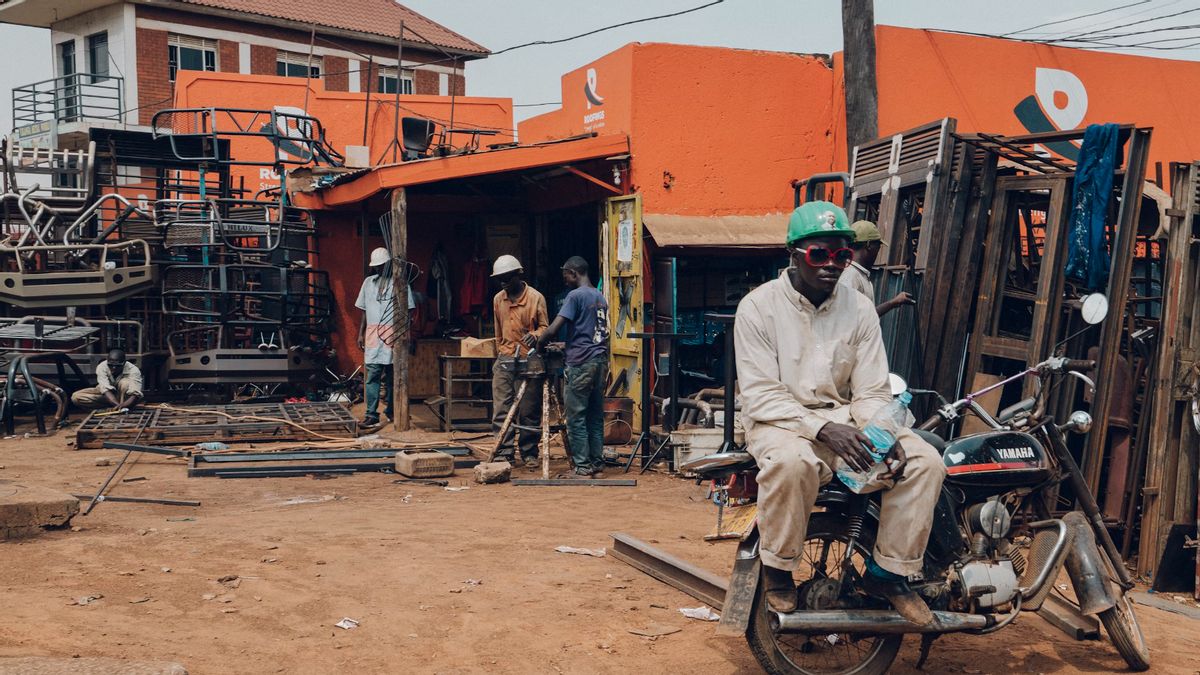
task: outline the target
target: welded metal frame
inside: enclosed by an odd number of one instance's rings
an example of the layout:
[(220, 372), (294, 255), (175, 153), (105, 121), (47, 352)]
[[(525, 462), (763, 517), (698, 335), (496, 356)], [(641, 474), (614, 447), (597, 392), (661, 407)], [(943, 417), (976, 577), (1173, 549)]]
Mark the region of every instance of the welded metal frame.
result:
[[(99, 416), (93, 412), (79, 425), (76, 438), (77, 448), (101, 448), (105, 442), (120, 442), (131, 441), (147, 445), (187, 445), (208, 441), (226, 441), (249, 442), (322, 440), (287, 422), (301, 425), (306, 429), (324, 434), (343, 436), (350, 440), (357, 435), (358, 425), (348, 408), (338, 403), (328, 402), (309, 402), (305, 403), (233, 404), (210, 406), (189, 406), (185, 409), (171, 409), (147, 406), (135, 409), (125, 415)], [(279, 421), (233, 420), (216, 413), (223, 413), (237, 417), (255, 416)]]
[[(340, 166), (345, 159), (326, 142), (324, 127), (318, 119), (311, 116), (281, 111), (215, 107), (201, 108), (170, 108), (159, 111), (152, 117), (151, 126), (155, 138), (168, 137), (173, 153), (179, 160), (230, 165), (258, 166), (325, 164)], [(274, 149), (274, 161), (240, 160), (220, 156), (221, 141), (248, 137), (265, 139)], [(201, 139), (200, 153), (190, 154), (176, 139)]]

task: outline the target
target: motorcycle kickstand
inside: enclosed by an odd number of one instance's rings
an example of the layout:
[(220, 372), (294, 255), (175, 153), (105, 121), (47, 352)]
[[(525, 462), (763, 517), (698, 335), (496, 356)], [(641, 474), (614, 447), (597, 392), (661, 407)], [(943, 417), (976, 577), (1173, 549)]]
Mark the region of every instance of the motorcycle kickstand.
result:
[(921, 639), (920, 651), (918, 660), (916, 661), (915, 668), (921, 670), (929, 655), (933, 644), (942, 634), (938, 633), (923, 633)]

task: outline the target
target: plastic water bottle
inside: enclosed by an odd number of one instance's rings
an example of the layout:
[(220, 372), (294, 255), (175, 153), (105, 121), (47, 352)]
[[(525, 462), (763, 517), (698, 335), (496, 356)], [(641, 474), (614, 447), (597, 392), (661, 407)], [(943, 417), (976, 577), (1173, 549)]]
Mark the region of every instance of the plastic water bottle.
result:
[(853, 492), (861, 493), (865, 486), (880, 475), (889, 471), (885, 459), (896, 441), (897, 434), (906, 426), (908, 414), (908, 405), (913, 397), (906, 391), (878, 411), (862, 431), (872, 443), (868, 451), (875, 463), (865, 472), (855, 470), (839, 458), (837, 462), (836, 476)]

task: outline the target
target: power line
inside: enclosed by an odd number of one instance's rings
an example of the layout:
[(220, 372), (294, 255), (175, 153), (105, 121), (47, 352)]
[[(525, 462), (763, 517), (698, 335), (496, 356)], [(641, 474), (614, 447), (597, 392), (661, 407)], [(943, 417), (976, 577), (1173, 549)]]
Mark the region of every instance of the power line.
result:
[(1028, 32), (1038, 28), (1070, 22), (1115, 11), (1126, 8), (1148, 3), (1153, 0), (1138, 0), (1138, 1), (1099, 11), (1059, 20), (1044, 23), (1003, 34), (999, 37), (1006, 37), (1020, 33)]
[(531, 103), (519, 104), (514, 102), (513, 107), (537, 107), (557, 105), (561, 105), (561, 101), (557, 101), (553, 102)]
[[(1128, 28), (1133, 26), (1179, 16), (1196, 12), (1200, 12), (1200, 8), (1195, 8), (1138, 21), (1123, 26), (1123, 28)], [(1082, 41), (1077, 38), (1079, 38), (1100, 33), (1109, 29), (1105, 28), (1101, 28), (1090, 31), (1073, 35), (1055, 40), (1047, 40), (1043, 42)]]
[(1200, 24), (1190, 24), (1192, 25), (1174, 26), (1127, 33), (1116, 33), (1096, 36), (1087, 40), (1074, 40), (1080, 42), (1087, 42), (1119, 39), (1142, 35), (1162, 33), (1167, 31), (1192, 30), (1200, 28)]
[(600, 28), (569, 37), (552, 40), (541, 40), (515, 45), (492, 53), (491, 57), (508, 52), (532, 46), (558, 44), (597, 34), (606, 31), (641, 23), (680, 16), (699, 11), (724, 2), (724, 0), (715, 0), (705, 4), (676, 12), (632, 20)]
[(1074, 32), (1082, 29), (1087, 30), (1094, 28), (1113, 29), (1125, 25), (1134, 18), (1154, 12), (1162, 11), (1172, 6), (1179, 4), (1183, 0), (1170, 0), (1162, 4), (1156, 4), (1147, 8), (1100, 20), (1090, 25), (1054, 31), (1047, 33), (1032, 33), (1028, 36), (1047, 39), (1059, 38), (1067, 36)]

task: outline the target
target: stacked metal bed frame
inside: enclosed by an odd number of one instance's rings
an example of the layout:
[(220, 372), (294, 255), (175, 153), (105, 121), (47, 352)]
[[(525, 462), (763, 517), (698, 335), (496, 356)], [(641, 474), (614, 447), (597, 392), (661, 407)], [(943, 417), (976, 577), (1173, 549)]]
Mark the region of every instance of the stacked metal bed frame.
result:
[[(333, 303), (326, 272), (313, 268), (318, 238), (312, 212), (288, 203), (283, 187), (288, 169), (319, 163), (339, 165), (342, 159), (327, 143), (318, 120), (296, 113), (215, 108), (165, 110), (155, 115), (150, 132), (93, 127), (88, 142), (77, 147), (39, 148), (3, 144), (0, 155), (0, 323), (35, 322), (50, 329), (78, 326), (89, 328), (94, 340), (64, 350), (64, 358), (90, 377), (108, 349), (121, 348), (143, 369), (149, 389), (165, 396), (184, 390), (204, 389), (226, 395), (249, 387), (255, 394), (273, 393), (294, 383), (300, 391), (328, 357)], [(254, 191), (234, 182), (232, 166), (270, 166), (281, 180), (274, 189)], [(27, 381), (56, 379), (58, 367), (34, 359)]]

